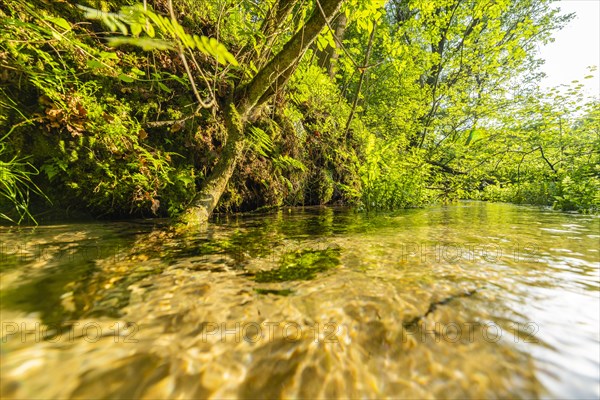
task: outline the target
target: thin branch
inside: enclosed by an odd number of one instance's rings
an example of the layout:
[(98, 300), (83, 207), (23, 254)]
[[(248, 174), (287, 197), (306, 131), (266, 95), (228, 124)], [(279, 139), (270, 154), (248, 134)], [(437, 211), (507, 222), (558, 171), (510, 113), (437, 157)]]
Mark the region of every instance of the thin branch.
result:
[(546, 162), (553, 172), (556, 174), (557, 172), (554, 167), (554, 165), (550, 163), (550, 162), (546, 157), (543, 150), (542, 146), (538, 146), (539, 151), (540, 149), (542, 159)]
[[(361, 70), (361, 68), (365, 68), (364, 66), (362, 67), (358, 65), (358, 64), (350, 54), (347, 50), (343, 44), (341, 39), (339, 38), (334, 34), (332, 34), (333, 37), (335, 42), (339, 45), (342, 50), (350, 60), (356, 69)], [(316, 3), (322, 15), (325, 17), (325, 13), (321, 5), (319, 0)], [(331, 32), (335, 32), (332, 28), (327, 18), (325, 18), (326, 22), (326, 25)]]
[[(346, 125), (344, 131), (346, 136), (348, 135), (349, 129), (354, 116), (360, 95), (364, 80), (367, 68), (363, 68), (359, 70), (361, 72), (356, 93), (353, 102), (349, 116), (347, 120)], [(373, 27), (370, 34), (368, 45), (364, 61), (364, 65), (368, 64), (372, 49), (373, 45), (376, 28), (376, 24), (373, 22)]]
[[(211, 108), (215, 103), (213, 98), (208, 102), (204, 102), (198, 91), (192, 74), (186, 58), (184, 53), (184, 49), (182, 45), (180, 40), (177, 40), (178, 50), (179, 48), (179, 54), (189, 79), (195, 96), (199, 103), (202, 108)], [(173, 8), (172, 0), (168, 0), (168, 6), (171, 18), (174, 24), (177, 22)]]

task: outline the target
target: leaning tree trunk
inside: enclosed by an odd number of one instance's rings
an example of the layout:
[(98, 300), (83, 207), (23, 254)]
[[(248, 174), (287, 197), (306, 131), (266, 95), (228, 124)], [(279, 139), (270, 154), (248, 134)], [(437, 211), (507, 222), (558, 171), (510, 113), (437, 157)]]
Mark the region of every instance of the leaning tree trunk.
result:
[(243, 122), (233, 102), (229, 102), (226, 106), (224, 112), (224, 118), (226, 126), (227, 140), (216, 164), (211, 173), (204, 182), (202, 187), (195, 196), (191, 204), (180, 217), (180, 222), (190, 227), (198, 227), (205, 224), (216, 206), (230, 179), (243, 149), (243, 143), (242, 139), (243, 131)]
[(224, 115), (227, 137), (225, 145), (217, 163), (188, 207), (180, 218), (180, 222), (189, 227), (199, 227), (206, 223), (222, 195), (241, 155), (244, 143), (244, 127), (253, 109), (268, 100), (274, 93), (276, 89), (286, 82), (296, 68), (300, 59), (322, 30), (334, 17), (345, 0), (318, 0), (316, 9), (305, 24), (283, 47), (254, 77), (248, 84), (238, 87), (231, 98), (224, 107)]

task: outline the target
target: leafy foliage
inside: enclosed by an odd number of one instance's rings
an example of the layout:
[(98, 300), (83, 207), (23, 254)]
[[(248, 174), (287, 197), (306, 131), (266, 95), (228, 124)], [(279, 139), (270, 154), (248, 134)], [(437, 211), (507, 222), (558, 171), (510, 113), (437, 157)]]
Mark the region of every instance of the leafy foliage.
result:
[(281, 282), (297, 280), (310, 280), (315, 278), (317, 273), (324, 272), (339, 265), (340, 264), (339, 257), (340, 253), (339, 249), (330, 248), (325, 250), (307, 250), (291, 252), (284, 254), (281, 259), (279, 268), (263, 271), (259, 271), (256, 275), (255, 280), (262, 283), (269, 282)]
[[(353, 204), (365, 209), (387, 210), (465, 198), (549, 205), (558, 209), (597, 213), (600, 208), (599, 100), (584, 98), (580, 82), (562, 90), (539, 92), (536, 48), (571, 19), (552, 8), (549, 0), (503, 0), (499, 1), (347, 0), (340, 11), (345, 18), (335, 17), (321, 32), (310, 49), (293, 60), (293, 68), (272, 74), (268, 100), (244, 116), (244, 151), (218, 208), (223, 211), (242, 211), (284, 205)], [(228, 137), (223, 111), (239, 88), (244, 89), (320, 8), (316, 1), (242, 1), (234, 8), (226, 2), (182, 0), (141, 5), (126, 1), (86, 2), (80, 8), (64, 1), (49, 9), (36, 1), (9, 0), (0, 5), (0, 128), (7, 133), (0, 146), (2, 217), (19, 224), (48, 207), (44, 192), (57, 208), (79, 208), (97, 216), (174, 215), (185, 209), (222, 158)]]
[(4, 213), (0, 212), (0, 219), (4, 219), (14, 223), (19, 224), (28, 219), (35, 223), (36, 221), (29, 211), (30, 193), (34, 193), (47, 199), (39, 187), (33, 182), (31, 177), (40, 173), (33, 165), (22, 158), (13, 157), (7, 161), (2, 161), (6, 152), (6, 147), (1, 138), (0, 141), (0, 204), (7, 202), (13, 206), (13, 210), (17, 217), (13, 218)]
[[(138, 46), (147, 51), (152, 50), (174, 50), (176, 46), (173, 41), (188, 49), (196, 49), (207, 55), (214, 57), (218, 62), (225, 65), (230, 64), (236, 66), (238, 64), (234, 56), (228, 52), (224, 45), (220, 43), (214, 38), (189, 34), (185, 30), (176, 20), (164, 17), (156, 13), (140, 4), (122, 7), (119, 13), (111, 13), (83, 6), (78, 6), (85, 11), (85, 18), (100, 20), (114, 32), (118, 30), (124, 35), (128, 35), (130, 29), (131, 37), (109, 37), (108, 42), (111, 46), (130, 45)], [(155, 38), (157, 31), (162, 35), (161, 39)], [(139, 37), (143, 32), (146, 37)]]
[(108, 52), (104, 47), (94, 48), (63, 24), (48, 24), (57, 19), (39, 13), (26, 3), (14, 2), (11, 16), (3, 16), (6, 23), (1, 30), (3, 62), (11, 66), (11, 74), (7, 77), (3, 92), (7, 103), (15, 105), (2, 123), (14, 132), (3, 146), (12, 153), (24, 152), (29, 155), (29, 162), (41, 172), (34, 180), (51, 197), (60, 203), (77, 199), (76, 205), (96, 214), (123, 215), (145, 210), (158, 215), (160, 208), (160, 198), (166, 190), (179, 195), (194, 189), (188, 184), (194, 181), (194, 170), (185, 165), (182, 170), (172, 165), (175, 153), (151, 146), (147, 132), (136, 118), (131, 102), (139, 102), (131, 95), (129, 100), (115, 95), (115, 91), (124, 94), (140, 93), (124, 85), (146, 74), (135, 67), (136, 58)]

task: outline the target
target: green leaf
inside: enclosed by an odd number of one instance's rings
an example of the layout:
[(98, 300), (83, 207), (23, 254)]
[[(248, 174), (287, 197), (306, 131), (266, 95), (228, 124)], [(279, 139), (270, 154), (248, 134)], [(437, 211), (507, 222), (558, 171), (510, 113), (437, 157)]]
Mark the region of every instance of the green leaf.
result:
[(327, 46), (327, 42), (322, 36), (318, 36), (316, 41), (318, 50), (320, 51), (324, 51)]
[(132, 67), (131, 72), (139, 76), (144, 76), (146, 75), (145, 72), (135, 67)]
[(147, 23), (144, 28), (144, 30), (148, 36), (152, 38), (155, 37), (155, 30), (152, 24), (151, 23)]
[(168, 93), (170, 93), (173, 91), (161, 82), (157, 82), (158, 85), (160, 89)]
[(117, 77), (122, 81), (128, 83), (130, 83), (134, 82), (134, 79), (129, 76), (124, 74), (121, 74)]
[(142, 26), (141, 24), (133, 23), (130, 26), (132, 35), (135, 37), (138, 37), (142, 31)]
[(205, 46), (201, 38), (196, 35), (194, 35), (194, 39), (196, 47), (198, 50), (207, 55), (209, 55), (209, 51), (208, 50)]
[(110, 59), (119, 60), (119, 58), (116, 53), (112, 52), (106, 52), (102, 51), (100, 54), (100, 58), (105, 59)]
[(46, 17), (46, 19), (59, 27), (60, 27), (66, 30), (70, 30), (71, 29), (71, 25), (63, 18), (57, 17)]
[(250, 60), (250, 69), (255, 73), (257, 73), (258, 72), (258, 68), (257, 68), (252, 60)]
[(120, 20), (115, 19), (114, 21), (116, 25), (119, 29), (123, 35), (127, 35), (128, 34), (128, 30), (126, 26), (126, 25), (119, 21)]
[(465, 146), (468, 146), (472, 140), (474, 136), (475, 130), (476, 129), (472, 129), (469, 133), (469, 135), (465, 143)]
[(166, 73), (169, 79), (172, 79), (183, 85), (188, 85), (188, 81), (185, 80), (178, 76), (177, 75), (171, 74)]
[(268, 153), (272, 152), (274, 146), (271, 137), (263, 130), (257, 127), (250, 127), (248, 130), (248, 138), (257, 153), (265, 157), (268, 157)]
[(194, 179), (191, 176), (187, 175), (179, 175), (178, 178), (179, 181), (183, 183), (186, 187), (194, 183)]
[(113, 18), (107, 15), (101, 15), (101, 19), (104, 24), (113, 32), (117, 30), (117, 27), (115, 23)]
[(209, 38), (205, 36), (197, 37), (199, 36), (194, 36), (195, 47), (199, 50), (208, 55), (212, 56), (220, 63), (224, 65), (230, 64), (234, 66), (238, 66), (239, 65), (237, 61), (233, 55), (228, 51), (224, 45), (220, 43), (214, 38)]
[(77, 7), (85, 12), (84, 17), (86, 19), (95, 19), (93, 20), (101, 19), (106, 13), (103, 12), (99, 10), (93, 8), (80, 5), (77, 5)]
[(155, 50), (171, 50), (175, 48), (172, 43), (160, 39), (144, 38), (115, 37), (113, 37), (108, 39), (108, 44), (114, 47), (122, 45), (131, 45), (139, 47), (146, 51)]
[(233, 55), (225, 48), (225, 46), (219, 43), (219, 50), (225, 61), (234, 66), (238, 66), (239, 65), (237, 61)]
[(92, 59), (88, 59), (86, 63), (89, 68), (94, 69), (99, 69), (105, 66), (100, 62), (98, 60)]

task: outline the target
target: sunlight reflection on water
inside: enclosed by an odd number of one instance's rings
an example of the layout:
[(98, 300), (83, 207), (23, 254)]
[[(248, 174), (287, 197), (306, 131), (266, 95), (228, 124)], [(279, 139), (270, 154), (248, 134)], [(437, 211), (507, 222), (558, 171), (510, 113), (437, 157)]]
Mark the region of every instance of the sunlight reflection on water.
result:
[(510, 205), (467, 202), (450, 206), (375, 215), (358, 214), (346, 209), (314, 208), (226, 219), (212, 224), (206, 231), (176, 240), (160, 233), (151, 223), (105, 223), (64, 225), (29, 229), (0, 228), (2, 343), (1, 393), (3, 398), (100, 398), (410, 397), (600, 397), (600, 319), (598, 237), (600, 218)]

